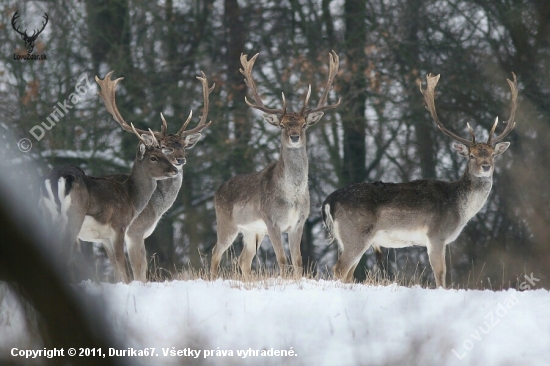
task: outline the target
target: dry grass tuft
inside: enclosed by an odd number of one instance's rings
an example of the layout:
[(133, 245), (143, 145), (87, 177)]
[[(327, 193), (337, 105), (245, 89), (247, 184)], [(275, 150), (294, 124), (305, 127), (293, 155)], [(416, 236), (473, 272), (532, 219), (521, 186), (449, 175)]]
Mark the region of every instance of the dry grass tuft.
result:
[[(176, 280), (184, 281), (195, 280), (214, 281), (219, 279), (229, 282), (231, 287), (245, 289), (265, 289), (275, 287), (283, 287), (294, 284), (299, 285), (304, 280), (323, 282), (323, 286), (343, 288), (353, 288), (358, 285), (379, 286), (388, 286), (393, 285), (407, 287), (434, 288), (434, 281), (426, 270), (419, 262), (413, 271), (404, 269), (401, 271), (393, 269), (393, 274), (389, 276), (386, 271), (375, 269), (366, 271), (364, 281), (356, 281), (352, 283), (345, 283), (334, 279), (328, 268), (320, 269), (310, 265), (302, 273), (296, 274), (291, 266), (280, 271), (278, 267), (272, 268), (261, 267), (257, 270), (253, 270), (251, 276), (243, 276), (238, 266), (237, 258), (231, 258), (230, 266), (220, 267), (218, 278), (211, 278), (209, 270), (204, 268), (197, 269), (190, 267), (170, 270), (158, 266), (158, 257), (153, 256), (149, 265), (149, 282), (168, 282)], [(470, 273), (463, 283), (454, 282), (451, 275), (451, 283), (447, 289), (491, 290), (496, 291), (501, 291), (509, 289), (519, 290), (519, 284), (524, 281), (524, 275), (520, 273), (515, 281), (504, 284), (501, 279), (493, 280), (486, 276), (483, 265), (480, 270), (471, 269)], [(498, 282), (500, 286), (494, 286)], [(207, 263), (206, 258), (203, 263)]]
[(316, 270), (313, 265), (304, 269), (303, 273), (296, 273), (291, 265), (281, 271), (278, 267), (272, 268), (263, 267), (252, 271), (251, 276), (243, 276), (240, 270), (236, 259), (231, 260), (231, 266), (221, 267), (217, 278), (211, 278), (209, 270), (203, 268), (197, 269), (190, 267), (179, 269), (170, 270), (158, 266), (158, 258), (154, 255), (149, 262), (149, 282), (162, 282), (178, 280), (184, 281), (195, 280), (214, 281), (219, 279), (230, 282), (231, 287), (246, 289), (266, 289), (272, 287), (282, 287), (294, 284), (298, 285), (304, 280), (322, 281), (324, 286), (348, 288), (352, 288), (358, 285), (381, 286), (395, 285), (409, 287), (419, 286), (423, 288), (429, 288), (429, 283), (425, 280), (424, 271), (415, 271), (412, 275), (402, 272), (390, 277), (385, 271), (375, 270), (367, 271), (365, 280), (360, 282), (346, 283), (334, 279), (328, 270)]

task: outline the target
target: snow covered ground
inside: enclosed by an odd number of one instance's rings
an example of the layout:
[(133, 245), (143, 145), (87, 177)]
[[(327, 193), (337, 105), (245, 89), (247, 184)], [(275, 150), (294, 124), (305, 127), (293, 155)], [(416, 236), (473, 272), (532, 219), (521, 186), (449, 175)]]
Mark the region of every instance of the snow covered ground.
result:
[[(537, 288), (536, 278), (525, 279), (523, 288), (530, 291), (476, 291), (411, 288), (392, 286), (344, 285), (338, 282), (309, 280), (293, 281), (276, 279), (255, 284), (219, 280), (210, 282), (200, 280), (142, 284), (135, 282), (129, 285), (82, 282), (76, 289), (89, 296), (101, 298), (107, 310), (107, 318), (128, 351), (154, 353), (152, 357), (132, 357), (129, 364), (160, 365), (180, 364), (251, 365), (372, 365), (388, 364), (437, 365), (548, 365), (550, 361), (550, 295), (547, 290)], [(5, 298), (0, 304), (0, 348), (13, 344), (24, 331), (14, 303)], [(11, 321), (5, 322), (7, 313), (11, 313)]]

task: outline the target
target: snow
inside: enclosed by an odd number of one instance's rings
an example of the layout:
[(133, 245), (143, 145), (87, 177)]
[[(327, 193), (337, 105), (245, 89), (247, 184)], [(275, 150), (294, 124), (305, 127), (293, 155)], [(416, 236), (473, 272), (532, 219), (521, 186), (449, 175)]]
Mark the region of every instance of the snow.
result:
[[(212, 282), (200, 280), (121, 284), (82, 282), (74, 288), (85, 296), (100, 297), (105, 305), (107, 320), (127, 348), (134, 351), (155, 348), (153, 357), (133, 357), (128, 359), (131, 364), (154, 365), (169, 365), (194, 363), (221, 365), (376, 365), (383, 364), (490, 365), (504, 364), (543, 365), (550, 360), (550, 295), (547, 290), (536, 288), (536, 281), (526, 279), (522, 288), (530, 291), (496, 291), (425, 289), (418, 287), (351, 285), (329, 280), (284, 280), (275, 278), (255, 283), (245, 283), (220, 279)], [(15, 315), (7, 325), (0, 320), (0, 352), (6, 344), (8, 334), (23, 334), (24, 327)], [(0, 312), (17, 313), (14, 303), (5, 300), (0, 305)], [(285, 352), (293, 356), (261, 356), (261, 350)], [(164, 352), (179, 351), (183, 356), (163, 356)], [(232, 352), (233, 356), (222, 356), (222, 351)], [(258, 356), (253, 356), (251, 352), (257, 350)]]

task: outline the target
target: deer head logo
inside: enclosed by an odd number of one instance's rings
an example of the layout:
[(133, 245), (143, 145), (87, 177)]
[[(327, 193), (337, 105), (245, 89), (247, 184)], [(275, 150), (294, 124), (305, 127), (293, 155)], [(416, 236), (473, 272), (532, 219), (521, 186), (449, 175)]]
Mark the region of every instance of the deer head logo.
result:
[(16, 24), (17, 20), (20, 16), (17, 10), (11, 19), (12, 26), (17, 33), (19, 33), (26, 44), (26, 49), (28, 54), (32, 53), (34, 48), (36, 39), (41, 33), (44, 29), (48, 22), (48, 16), (45, 12), (43, 17), (45, 20), (42, 24), (42, 29), (33, 31), (32, 35), (27, 35), (27, 29), (23, 32), (21, 32)]

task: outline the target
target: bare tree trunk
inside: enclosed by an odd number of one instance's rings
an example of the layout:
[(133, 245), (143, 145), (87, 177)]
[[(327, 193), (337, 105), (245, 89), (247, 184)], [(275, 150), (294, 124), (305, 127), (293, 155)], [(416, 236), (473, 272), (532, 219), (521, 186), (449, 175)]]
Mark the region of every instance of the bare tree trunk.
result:
[(366, 81), (364, 71), (367, 64), (364, 49), (366, 41), (366, 0), (346, 0), (344, 5), (345, 33), (345, 39), (347, 68), (350, 72), (350, 81), (344, 83), (342, 94), (343, 105), (339, 109), (342, 113), (344, 132), (344, 152), (343, 177), (344, 181), (341, 185), (364, 181), (367, 177), (366, 172), (366, 149), (365, 134), (366, 122), (365, 118), (366, 90)]
[(417, 50), (420, 49), (419, 31), (421, 18), (422, 0), (408, 0), (404, 7), (402, 15), (404, 31), (404, 38), (406, 41), (402, 43), (401, 50), (401, 54), (398, 58), (402, 63), (401, 68), (408, 86), (408, 108), (410, 111), (410, 120), (415, 126), (417, 150), (420, 161), (421, 174), (421, 178), (426, 179), (436, 179), (436, 147), (433, 134), (434, 128), (433, 124), (425, 113), (424, 104), (415, 81), (419, 77), (418, 70), (422, 70)]
[[(367, 85), (364, 71), (367, 65), (366, 56), (364, 50), (367, 34), (366, 15), (366, 0), (346, 0), (344, 5), (345, 37), (347, 68), (351, 72), (349, 81), (345, 80), (342, 94), (343, 106), (341, 106), (344, 134), (343, 148), (344, 146), (343, 169), (341, 186), (363, 181), (367, 179), (366, 162), (366, 120), (365, 111), (367, 95), (366, 89)], [(359, 280), (364, 280), (365, 261), (363, 256), (354, 275)]]
[(313, 242), (313, 229), (317, 223), (318, 224), (320, 220), (315, 220), (307, 219), (305, 222), (303, 232), (300, 248), (301, 252), (303, 265), (306, 270), (312, 269), (312, 271), (316, 271), (316, 267), (314, 267), (315, 255), (314, 250), (315, 248)]
[(224, 18), (227, 29), (227, 81), (226, 86), (228, 103), (231, 105), (230, 111), (235, 127), (235, 140), (231, 149), (229, 166), (232, 166), (237, 174), (249, 173), (253, 171), (251, 160), (253, 152), (248, 147), (251, 137), (251, 126), (247, 117), (248, 107), (244, 101), (246, 94), (246, 86), (243, 81), (243, 76), (239, 73), (240, 63), (240, 55), (244, 51), (244, 47), (246, 36), (242, 13), (237, 0), (224, 0), (224, 5), (225, 9)]

